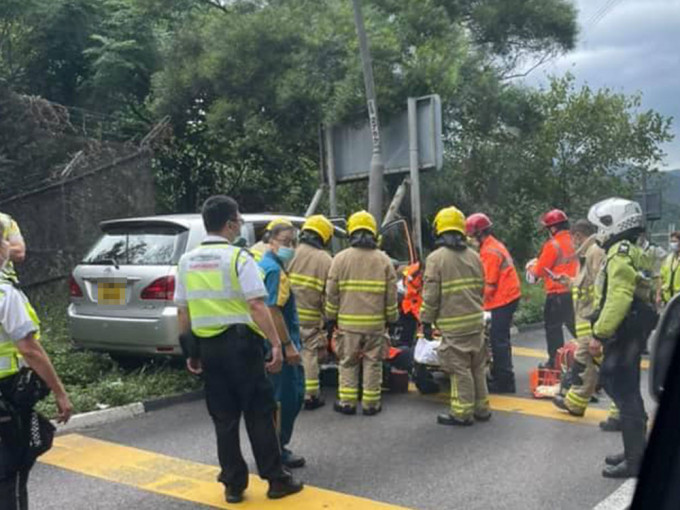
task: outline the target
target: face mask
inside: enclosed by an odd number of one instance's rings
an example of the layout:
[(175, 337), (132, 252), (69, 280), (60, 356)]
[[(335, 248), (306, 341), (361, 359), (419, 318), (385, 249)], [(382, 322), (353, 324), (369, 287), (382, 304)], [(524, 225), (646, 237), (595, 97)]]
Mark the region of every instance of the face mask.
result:
[(670, 245), (670, 250), (675, 253), (676, 253), (680, 252), (680, 243), (678, 242), (671, 242)]
[(295, 254), (295, 249), (287, 247), (282, 246), (277, 250), (277, 255), (281, 261), (285, 264), (289, 263), (293, 258)]

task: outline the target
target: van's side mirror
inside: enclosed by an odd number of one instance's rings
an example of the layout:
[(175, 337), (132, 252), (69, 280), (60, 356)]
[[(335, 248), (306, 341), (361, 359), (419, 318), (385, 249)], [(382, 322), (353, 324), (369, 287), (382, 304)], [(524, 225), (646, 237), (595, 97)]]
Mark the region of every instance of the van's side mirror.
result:
[(673, 357), (674, 350), (679, 342), (680, 334), (680, 294), (668, 303), (663, 313), (655, 331), (652, 336), (651, 349), (651, 358), (649, 372), (650, 393), (652, 397), (658, 402), (661, 398), (668, 369)]

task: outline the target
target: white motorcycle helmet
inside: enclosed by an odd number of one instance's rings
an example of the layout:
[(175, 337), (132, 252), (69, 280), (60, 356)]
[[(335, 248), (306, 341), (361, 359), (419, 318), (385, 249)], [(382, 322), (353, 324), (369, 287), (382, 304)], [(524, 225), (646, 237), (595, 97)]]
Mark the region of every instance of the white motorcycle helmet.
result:
[(597, 227), (597, 231), (596, 238), (602, 246), (616, 236), (632, 229), (644, 227), (644, 219), (641, 207), (638, 203), (630, 200), (619, 198), (610, 198), (597, 203), (590, 208), (588, 215), (588, 220)]

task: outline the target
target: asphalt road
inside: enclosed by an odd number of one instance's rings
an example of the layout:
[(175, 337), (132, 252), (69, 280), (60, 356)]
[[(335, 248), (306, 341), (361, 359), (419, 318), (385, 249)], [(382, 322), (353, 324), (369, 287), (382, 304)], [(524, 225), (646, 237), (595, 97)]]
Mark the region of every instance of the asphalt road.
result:
[[(372, 500), (335, 500), (332, 494), (317, 504), (289, 499), (271, 508), (374, 508), (381, 503), (416, 509), (583, 509), (595, 507), (622, 483), (601, 478), (604, 455), (621, 450), (620, 435), (601, 432), (592, 418), (586, 422), (568, 421), (548, 403), (522, 414), (512, 411), (514, 401), (505, 401), (504, 411), (496, 411), (491, 422), (464, 429), (436, 425), (436, 414), (446, 409), (445, 399), (409, 393), (384, 396), (384, 413), (372, 418), (362, 416), (348, 417), (335, 414), (329, 406), (313, 412), (303, 412), (298, 421), (292, 449), (306, 457), (308, 466), (296, 472), (308, 485)], [(217, 465), (213, 429), (203, 402), (192, 402), (145, 414), (139, 417), (80, 432), (85, 437), (106, 441), (82, 447), (96, 455), (86, 463), (78, 455), (57, 449), (52, 466), (41, 462), (33, 471), (30, 487), (33, 509), (182, 509), (211, 507), (180, 499), (192, 486), (189, 478), (202, 478), (212, 498), (219, 498), (219, 486), (212, 483), (212, 466)], [(517, 398), (528, 399), (528, 371), (540, 360), (526, 355), (514, 357), (519, 389)], [(163, 485), (146, 479), (145, 468), (153, 464), (160, 475), (164, 469), (184, 478)], [(545, 349), (541, 332), (522, 334), (514, 343), (529, 349)], [(174, 459), (154, 460), (148, 452), (170, 456)], [(78, 444), (86, 439), (62, 437), (58, 440)], [(607, 409), (609, 401), (605, 398), (593, 408)], [(244, 438), (244, 451), (253, 467), (248, 445)], [(196, 464), (207, 465), (205, 476), (191, 475), (205, 468)], [(261, 487), (251, 487), (249, 495), (257, 495)], [(248, 508), (268, 508), (265, 502)], [(327, 401), (332, 401), (332, 392), (327, 392)]]

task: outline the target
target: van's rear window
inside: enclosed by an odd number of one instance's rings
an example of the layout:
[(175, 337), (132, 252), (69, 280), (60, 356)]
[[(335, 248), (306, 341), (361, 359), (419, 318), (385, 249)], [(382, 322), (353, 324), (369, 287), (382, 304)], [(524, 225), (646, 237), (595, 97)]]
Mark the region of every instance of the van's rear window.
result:
[(177, 263), (185, 248), (188, 235), (188, 231), (181, 227), (170, 226), (149, 225), (147, 226), (123, 226), (107, 227), (106, 231), (84, 258), (82, 263), (93, 265), (105, 264), (134, 265), (173, 265)]

